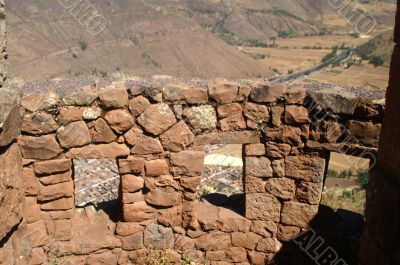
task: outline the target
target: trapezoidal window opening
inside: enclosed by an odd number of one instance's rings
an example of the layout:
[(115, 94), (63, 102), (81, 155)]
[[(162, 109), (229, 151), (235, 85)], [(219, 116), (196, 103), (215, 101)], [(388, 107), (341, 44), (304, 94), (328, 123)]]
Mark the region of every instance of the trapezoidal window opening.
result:
[(204, 148), (206, 153), (204, 161), (204, 175), (198, 188), (198, 192), (200, 201), (207, 202), (219, 207), (228, 208), (239, 213), (244, 213), (244, 200), (243, 177), (243, 145), (239, 144), (226, 144), (224, 145), (206, 145)]
[(363, 216), (364, 215), (366, 200), (366, 190), (369, 180), (369, 176), (370, 160), (365, 158), (343, 154), (341, 153), (331, 152), (324, 187), (321, 204), (330, 207), (335, 211), (342, 210), (355, 213)]
[(97, 208), (106, 210), (109, 208), (115, 208), (115, 206), (119, 204), (120, 184), (120, 176), (117, 164), (116, 159), (73, 159), (74, 169), (75, 197), (75, 203), (76, 207), (84, 207), (89, 205), (93, 205)]

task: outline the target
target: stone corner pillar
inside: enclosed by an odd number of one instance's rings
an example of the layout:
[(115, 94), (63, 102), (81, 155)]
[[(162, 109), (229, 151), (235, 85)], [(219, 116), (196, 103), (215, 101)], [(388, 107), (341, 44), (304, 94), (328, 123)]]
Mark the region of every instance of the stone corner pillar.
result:
[(367, 192), (366, 209), (365, 215), (366, 223), (361, 243), (360, 256), (363, 265), (393, 265), (400, 264), (400, 244), (398, 238), (400, 234), (400, 129), (400, 21), (400, 0), (398, 3), (394, 36), (395, 46), (391, 62), (390, 77), (386, 98), (385, 116), (381, 132), (379, 149), (378, 154), (378, 163), (375, 168), (371, 171), (371, 178)]

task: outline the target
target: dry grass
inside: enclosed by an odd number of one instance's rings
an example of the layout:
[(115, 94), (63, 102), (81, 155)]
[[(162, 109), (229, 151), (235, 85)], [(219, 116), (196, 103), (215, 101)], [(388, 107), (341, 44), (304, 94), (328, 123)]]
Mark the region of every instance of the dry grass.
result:
[(270, 69), (279, 73), (279, 74), (286, 75), (290, 70), (296, 72), (300, 71), (305, 70), (321, 63), (322, 58), (332, 50), (328, 49), (297, 49), (275, 48), (244, 47), (240, 47), (244, 52), (254, 54), (263, 54), (267, 56), (263, 59), (258, 61), (262, 63)]
[(325, 205), (335, 210), (339, 209), (343, 209), (347, 210), (364, 215), (366, 198), (366, 191), (361, 189), (358, 187), (351, 187), (349, 188), (335, 188), (329, 189), (329, 191), (323, 194), (321, 202), (322, 205)]
[(389, 68), (383, 67), (375, 67), (365, 62), (360, 66), (353, 66), (348, 69), (344, 69), (344, 67), (340, 67), (328, 68), (319, 72), (315, 72), (309, 76), (303, 78), (302, 81), (315, 82), (323, 82), (349, 86), (368, 86), (379, 89), (386, 90), (388, 84), (389, 76)]
[(319, 36), (299, 37), (295, 38), (277, 39), (276, 44), (280, 47), (286, 46), (292, 48), (297, 48), (299, 49), (307, 46), (310, 47), (316, 46), (317, 47), (321, 47), (325, 49), (330, 49), (335, 46), (343, 44), (344, 42), (345, 46), (355, 47), (367, 41), (368, 39), (357, 38), (347, 35), (327, 35), (323, 36)]

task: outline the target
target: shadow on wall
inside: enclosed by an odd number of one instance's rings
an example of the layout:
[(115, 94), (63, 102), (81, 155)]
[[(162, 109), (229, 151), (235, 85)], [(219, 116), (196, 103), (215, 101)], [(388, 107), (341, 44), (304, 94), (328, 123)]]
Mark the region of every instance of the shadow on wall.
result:
[(214, 193), (210, 193), (212, 194), (207, 194), (201, 197), (202, 202), (204, 200), (213, 205), (219, 207), (225, 208), (231, 210), (236, 213), (242, 216), (245, 216), (245, 194), (241, 193), (242, 194), (234, 194), (230, 196), (224, 195), (226, 194)]
[(332, 208), (324, 205), (320, 205), (318, 214), (313, 220), (310, 225), (310, 229), (306, 230), (298, 235), (293, 239), (293, 235), (290, 234), (290, 228), (287, 232), (287, 237), (285, 241), (281, 250), (275, 257), (275, 264), (282, 265), (320, 265), (324, 264), (329, 265), (356, 265), (360, 264), (358, 256), (360, 245), (360, 240), (364, 225), (364, 220), (363, 216), (357, 213), (346, 210), (340, 209), (335, 212)]

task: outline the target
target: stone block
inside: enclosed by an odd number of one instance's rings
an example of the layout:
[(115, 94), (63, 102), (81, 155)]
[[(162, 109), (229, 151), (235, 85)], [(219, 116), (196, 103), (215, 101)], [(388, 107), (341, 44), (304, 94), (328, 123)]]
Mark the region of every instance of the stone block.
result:
[(275, 196), (269, 194), (259, 193), (252, 194), (246, 194), (246, 218), (254, 220), (272, 221), (277, 222), (279, 221), (280, 217), (281, 204)]
[(276, 102), (278, 99), (283, 97), (286, 90), (286, 86), (278, 84), (265, 84), (259, 83), (261, 84), (254, 85), (256, 86), (252, 89), (250, 97), (254, 102), (263, 103), (269, 103)]
[(166, 85), (163, 89), (163, 97), (164, 101), (176, 104), (186, 104), (184, 103), (193, 104), (203, 104), (208, 102), (208, 92), (206, 88), (196, 87), (190, 87), (184, 84), (173, 84), (171, 83)]
[(156, 104), (150, 105), (138, 119), (138, 123), (148, 132), (154, 135), (159, 135), (163, 133), (173, 125), (177, 122), (174, 114), (167, 104), (162, 103), (160, 104)]
[(228, 144), (249, 144), (260, 143), (260, 133), (256, 131), (237, 131), (235, 132), (215, 132), (207, 134), (200, 135), (195, 137), (194, 145), (205, 145)]
[(268, 177), (272, 177), (273, 173), (272, 167), (271, 166), (271, 162), (268, 158), (264, 157), (246, 157), (245, 160), (245, 169), (246, 175), (265, 178)]
[(121, 108), (127, 105), (129, 97), (126, 89), (122, 86), (117, 86), (111, 85), (111, 86), (104, 88), (99, 91), (99, 94), (100, 104), (106, 108)]
[(58, 129), (59, 125), (56, 122), (52, 116), (46, 113), (38, 113), (34, 114), (30, 113), (26, 113), (24, 117), (22, 122), (22, 126), (21, 130), (26, 133), (34, 135), (39, 135), (48, 134), (53, 132)]
[(150, 105), (150, 103), (148, 99), (142, 96), (138, 96), (130, 100), (128, 104), (129, 109), (135, 118), (141, 115)]
[(74, 122), (64, 127), (65, 126), (61, 127), (57, 130), (57, 137), (62, 148), (70, 148), (83, 146), (88, 144), (91, 142), (91, 138), (89, 130), (85, 122), (81, 121), (77, 121), (79, 122)]
[(41, 175), (49, 175), (63, 172), (70, 171), (72, 167), (72, 163), (70, 159), (60, 159), (56, 160), (52, 160), (34, 163), (34, 169), (36, 174)]
[(167, 161), (164, 159), (160, 159), (158, 160), (146, 161), (145, 164), (146, 172), (146, 176), (149, 177), (155, 177), (163, 175), (167, 175), (171, 172), (169, 172), (169, 167)]
[(216, 129), (217, 121), (216, 113), (214, 108), (210, 105), (201, 105), (203, 106), (198, 106), (189, 108), (184, 111), (183, 115), (187, 122), (195, 133), (210, 131), (214, 129)]
[(208, 91), (211, 98), (217, 102), (221, 104), (231, 103), (237, 101), (242, 101), (248, 97), (251, 89), (248, 86), (229, 81), (224, 79), (219, 78), (210, 81), (208, 85)]
[(182, 151), (183, 150), (187, 147), (193, 143), (194, 137), (194, 136), (190, 129), (183, 120), (173, 126), (167, 131), (160, 136), (160, 139), (163, 146), (165, 150), (176, 152)]
[(183, 151), (178, 153), (172, 153), (170, 157), (171, 169), (172, 172), (177, 175), (194, 176), (200, 176), (203, 174), (204, 166), (204, 161), (205, 153), (202, 151)]
[(144, 158), (136, 157), (129, 157), (126, 159), (122, 159), (118, 160), (119, 169), (119, 173), (122, 174), (132, 174), (140, 176), (142, 176), (144, 172), (144, 168), (145, 162)]
[(60, 154), (62, 151), (54, 136), (50, 135), (45, 135), (38, 137), (26, 136), (22, 136), (18, 138), (18, 143), (21, 149), (23, 157), (27, 159), (32, 159), (45, 160), (53, 158)]
[(296, 188), (295, 181), (287, 178), (271, 178), (266, 181), (265, 188), (267, 192), (279, 198), (284, 200), (288, 200), (292, 199), (295, 195)]
[(307, 228), (310, 226), (311, 222), (314, 218), (318, 212), (318, 205), (310, 205), (302, 203), (294, 202), (285, 202), (282, 207), (281, 220), (282, 223), (288, 225), (295, 226), (303, 228)]
[(121, 182), (122, 192), (125, 193), (132, 193), (136, 192), (140, 190), (144, 187), (144, 180), (142, 177), (138, 177), (133, 175), (123, 175), (121, 178)]
[(288, 156), (286, 160), (285, 166), (286, 176), (293, 179), (298, 180), (317, 183), (321, 183), (323, 181), (325, 168), (325, 160), (321, 158), (317, 157), (305, 156)]
[(72, 148), (67, 152), (66, 157), (71, 158), (88, 159), (92, 159), (111, 158), (126, 157), (129, 155), (130, 151), (126, 145), (114, 142), (109, 144), (89, 145), (83, 147), (77, 148)]
[(120, 110), (113, 110), (108, 112), (105, 116), (105, 118), (108, 123), (115, 132), (119, 134), (122, 134), (126, 132), (134, 126), (135, 122), (135, 120), (128, 110), (122, 109), (118, 109)]

